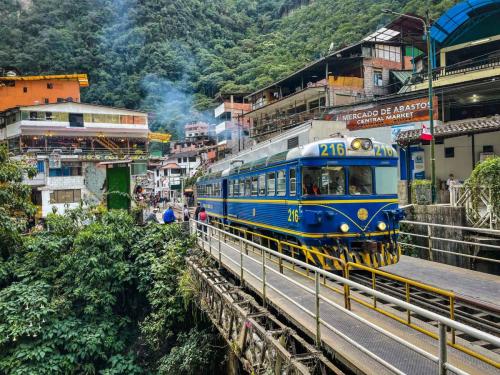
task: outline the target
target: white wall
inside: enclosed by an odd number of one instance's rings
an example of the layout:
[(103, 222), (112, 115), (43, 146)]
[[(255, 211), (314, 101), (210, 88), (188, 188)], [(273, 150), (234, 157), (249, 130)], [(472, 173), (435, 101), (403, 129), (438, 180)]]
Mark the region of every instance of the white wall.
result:
[[(472, 137), (466, 136), (445, 139), (443, 144), (439, 144), (435, 146), (436, 169), (436, 178), (442, 180), (446, 180), (451, 172), (459, 180), (464, 180), (468, 178), (473, 170), (472, 161)], [(479, 162), (481, 153), (484, 145), (492, 145), (496, 154), (500, 156), (500, 131), (495, 132), (478, 134), (474, 135), (475, 145), (475, 158), (476, 164)], [(430, 146), (422, 146), (425, 150), (425, 158), (426, 178), (430, 178)], [(454, 158), (444, 158), (445, 147), (454, 147)]]

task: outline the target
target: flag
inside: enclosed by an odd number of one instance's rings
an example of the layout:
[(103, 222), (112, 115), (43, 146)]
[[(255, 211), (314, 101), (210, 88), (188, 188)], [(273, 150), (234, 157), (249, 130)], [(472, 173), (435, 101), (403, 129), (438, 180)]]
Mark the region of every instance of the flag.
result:
[(422, 132), (420, 138), (421, 140), (425, 140), (428, 141), (432, 140), (432, 136), (430, 132), (430, 129), (424, 124), (422, 124)]

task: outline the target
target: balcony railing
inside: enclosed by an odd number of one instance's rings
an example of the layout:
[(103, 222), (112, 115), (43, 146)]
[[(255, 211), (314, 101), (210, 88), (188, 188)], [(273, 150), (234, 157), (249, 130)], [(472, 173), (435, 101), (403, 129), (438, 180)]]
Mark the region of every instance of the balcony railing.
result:
[[(445, 77), (448, 77), (460, 75), (465, 75), (469, 73), (500, 67), (500, 56), (495, 56), (484, 59), (467, 61), (456, 64), (443, 67), (439, 67), (433, 70), (432, 74), (433, 76), (432, 80), (436, 81)], [(407, 84), (413, 85), (426, 82), (427, 80), (427, 71), (417, 73), (413, 74)]]
[(141, 146), (133, 148), (118, 148), (111, 150), (103, 147), (85, 148), (57, 147), (58, 146), (48, 147), (36, 147), (26, 146), (26, 147), (11, 149), (10, 152), (14, 155), (45, 155), (58, 154), (66, 156), (72, 155), (79, 156), (84, 159), (95, 160), (123, 159), (125, 158), (140, 159), (146, 157), (147, 154), (145, 146)]
[(251, 136), (254, 137), (261, 136), (278, 131), (282, 131), (301, 124), (307, 121), (320, 118), (327, 107), (318, 107), (298, 113), (290, 114), (283, 113), (274, 115), (268, 118), (265, 118), (261, 120), (256, 120)]

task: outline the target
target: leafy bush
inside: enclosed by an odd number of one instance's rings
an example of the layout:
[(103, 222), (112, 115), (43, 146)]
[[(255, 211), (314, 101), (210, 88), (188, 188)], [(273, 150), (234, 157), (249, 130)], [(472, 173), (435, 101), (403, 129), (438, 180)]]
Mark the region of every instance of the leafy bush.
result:
[(0, 374), (138, 374), (170, 368), (168, 364), (177, 363), (180, 351), (184, 357), (182, 365), (185, 373), (202, 373), (212, 359), (217, 357), (209, 344), (194, 351), (187, 350), (189, 343), (205, 344), (214, 340), (214, 334), (199, 329), (205, 322), (194, 319), (190, 303), (185, 302), (189, 296), (179, 286), (180, 280), (186, 280), (184, 259), (186, 252), (193, 244), (191, 238), (183, 234), (180, 225), (152, 225), (137, 227), (129, 214), (123, 211), (97, 212), (90, 210), (83, 210), (62, 216), (52, 215), (47, 219), (50, 230), (26, 237), (18, 250), (0, 264)]
[(494, 157), (490, 157), (476, 165), (468, 180), (466, 180), (465, 185), (473, 190), (473, 202), (474, 208), (477, 208), (479, 201), (480, 189), (486, 189), (487, 196), (492, 199), (490, 203), (497, 216), (500, 215), (500, 157), (496, 156)]

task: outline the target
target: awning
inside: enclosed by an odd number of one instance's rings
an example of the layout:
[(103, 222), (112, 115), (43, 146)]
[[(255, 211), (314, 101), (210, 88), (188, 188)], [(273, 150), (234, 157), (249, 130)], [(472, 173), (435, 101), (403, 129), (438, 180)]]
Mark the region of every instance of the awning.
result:
[(160, 169), (178, 169), (181, 167), (176, 163), (169, 163), (167, 164)]
[[(434, 126), (434, 134), (435, 138), (442, 139), (487, 132), (500, 131), (500, 115), (497, 116), (487, 117), (449, 122), (443, 125)], [(413, 130), (400, 131), (396, 140), (397, 144), (406, 144), (419, 143), (422, 132), (422, 129), (413, 129)]]
[(391, 71), (390, 73), (402, 84), (404, 85), (409, 82), (412, 76), (412, 71)]

